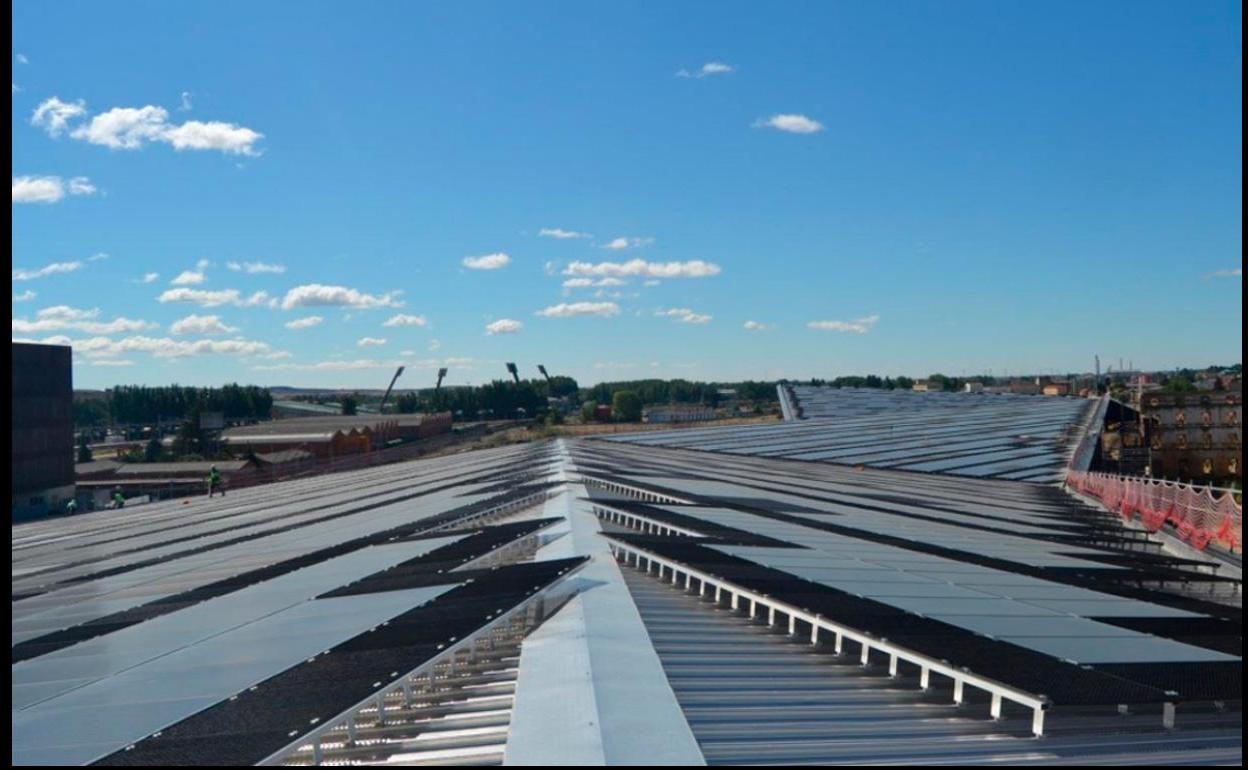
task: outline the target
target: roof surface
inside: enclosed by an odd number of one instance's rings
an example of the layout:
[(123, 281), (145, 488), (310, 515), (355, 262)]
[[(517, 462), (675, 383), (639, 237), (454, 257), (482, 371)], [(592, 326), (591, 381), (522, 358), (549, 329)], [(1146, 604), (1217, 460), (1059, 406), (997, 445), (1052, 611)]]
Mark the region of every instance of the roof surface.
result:
[(516, 764), (895, 763), (1238, 764), (1241, 758), (1242, 623), (1236, 578), (1202, 558), (1185, 559), (1051, 485), (585, 440), (516, 445), (244, 489), (226, 498), (175, 500), (18, 526), (13, 530), (13, 763), (18, 764), (495, 763)]

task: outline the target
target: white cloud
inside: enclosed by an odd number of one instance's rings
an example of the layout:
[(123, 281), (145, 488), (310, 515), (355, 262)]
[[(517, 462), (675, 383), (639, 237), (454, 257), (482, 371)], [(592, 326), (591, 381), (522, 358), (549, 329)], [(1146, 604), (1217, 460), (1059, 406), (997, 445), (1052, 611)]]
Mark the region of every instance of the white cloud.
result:
[(82, 309), (64, 305), (58, 305), (45, 308), (38, 311), (37, 316), (42, 319), (53, 319), (67, 321), (76, 321), (97, 318), (100, 314), (100, 308)]
[(28, 64), (29, 62), (28, 58), (23, 54), (17, 52), (15, 59), (18, 64)]
[(266, 343), (238, 338), (226, 340), (196, 340), (192, 341), (140, 336), (127, 337), (117, 340), (104, 336), (100, 336), (74, 340), (64, 336), (52, 336), (39, 341), (45, 344), (70, 345), (77, 351), (92, 359), (111, 359), (127, 353), (147, 353), (158, 358), (180, 358), (202, 355), (262, 356), (270, 353), (270, 348)]
[(1211, 274), (1212, 277), (1227, 277), (1242, 278), (1242, 267), (1238, 268), (1218, 270)]
[(760, 331), (772, 329), (773, 325), (750, 320), (747, 320), (743, 326), (746, 331)]
[(398, 299), (399, 291), (389, 292), (380, 296), (363, 293), (351, 288), (316, 284), (297, 286), (287, 292), (281, 303), (281, 307), (286, 310), (302, 307), (338, 306), (359, 309), (368, 309), (384, 307), (402, 307), (404, 303)]
[(321, 324), (324, 320), (322, 316), (311, 316), (291, 321), (285, 324), (286, 329), (299, 330), (314, 327)]
[(591, 263), (574, 261), (562, 272), (566, 275), (577, 276), (608, 276), (623, 277), (642, 276), (654, 278), (700, 278), (718, 275), (721, 271), (720, 267), (716, 264), (699, 260), (661, 263), (649, 262), (639, 259), (634, 259), (624, 263), (612, 262)]
[(462, 262), (465, 267), (478, 270), (492, 270), (502, 268), (509, 264), (511, 260), (508, 254), (502, 252), (479, 256), (467, 256), (463, 258)]
[(611, 277), (607, 277), (596, 280), (589, 278), (573, 278), (563, 281), (562, 286), (565, 288), (608, 287), (626, 285), (627, 282), (617, 278)]
[(135, 362), (131, 360), (117, 359), (96, 359), (89, 362), (91, 366), (107, 366), (122, 367), (135, 365)]
[(559, 228), (542, 228), (538, 235), (542, 237), (550, 237), (558, 239), (569, 239), (588, 238), (593, 236), (590, 234), (581, 232), (566, 230)]
[(63, 199), (67, 193), (71, 195), (93, 195), (97, 190), (87, 177), (74, 177), (67, 181), (58, 176), (14, 176), (12, 180), (12, 203), (55, 203)]
[(84, 263), (76, 260), (71, 262), (53, 263), (37, 270), (15, 269), (12, 272), (12, 281), (18, 281), (32, 280), (55, 274), (73, 272), (82, 268)]
[(861, 334), (865, 334), (870, 331), (881, 317), (877, 314), (850, 321), (838, 321), (834, 320), (814, 321), (807, 323), (808, 328), (815, 330), (845, 332), (851, 332)]
[(243, 304), (239, 290), (232, 289), (213, 291), (182, 288), (166, 290), (159, 296), (158, 301), (162, 303), (179, 302), (185, 302), (197, 304), (203, 307), (216, 307), (226, 305), (238, 306)]
[(192, 314), (173, 323), (170, 328), (171, 333), (176, 335), (195, 334), (231, 334), (240, 330), (236, 327), (227, 326), (217, 315), (209, 315), (201, 316)]
[(72, 103), (62, 101), (57, 97), (53, 96), (40, 104), (35, 110), (30, 120), (31, 125), (42, 128), (52, 137), (59, 137), (68, 127), (68, 123), (85, 115), (87, 111), (84, 102), (80, 100)]
[(164, 140), (169, 142), (177, 150), (218, 150), (228, 154), (255, 156), (260, 154), (253, 147), (264, 135), (250, 129), (225, 122), (211, 122), (189, 121), (180, 126), (169, 127), (164, 136)]
[(37, 297), (37, 293), (32, 290), (27, 290), (21, 294), (12, 294), (13, 302), (24, 302), (33, 300)]
[(711, 76), (731, 73), (735, 71), (735, 67), (721, 62), (713, 61), (705, 63), (696, 73), (685, 69), (681, 69), (676, 73), (677, 77), (686, 78), (703, 78)]
[(28, 334), (75, 330), (91, 334), (102, 335), (142, 331), (158, 327), (156, 323), (121, 317), (108, 321), (91, 320), (98, 316), (98, 308), (88, 311), (62, 306), (56, 306), (39, 312), (37, 320), (12, 319), (12, 333)]
[(441, 348), (441, 343), (439, 339), (434, 339), (430, 341), (426, 349), (430, 352), (435, 352)]
[(234, 261), (226, 262), (226, 266), (230, 271), (237, 272), (245, 272), (249, 274), (284, 274), (286, 270), (284, 265), (256, 262), (241, 263)]
[(149, 272), (144, 274), (143, 278), (141, 280), (142, 283), (147, 284), (153, 283), (159, 279), (159, 273), (155, 272)]
[(88, 257), (88, 262), (93, 262), (107, 260), (110, 256), (106, 253), (100, 252)]
[(576, 302), (574, 303), (562, 303), (548, 307), (536, 313), (540, 316), (551, 318), (560, 318), (590, 315), (606, 317), (617, 315), (620, 310), (618, 304), (613, 302)]
[(190, 271), (184, 271), (171, 281), (171, 285), (180, 286), (193, 285), (197, 285), (202, 283), (206, 280), (205, 276), (202, 272)]
[(177, 150), (217, 150), (227, 154), (255, 156), (260, 154), (255, 146), (264, 135), (248, 128), (225, 122), (188, 121), (179, 125), (170, 123), (168, 111), (160, 107), (149, 105), (139, 108), (114, 108), (96, 115), (88, 122), (73, 130), (70, 137), (115, 149), (138, 149), (151, 142), (163, 142), (171, 145)]
[(399, 314), (392, 317), (382, 324), (385, 327), (426, 327), (428, 323), (427, 319), (423, 316), (406, 314)]
[(16, 83), (12, 83), (12, 93), (15, 94), (21, 91), (22, 90)]
[(188, 111), (192, 109), (192, 94), (184, 90), (181, 94), (181, 100), (180, 111)]
[(490, 323), (485, 327), (487, 335), (512, 334), (520, 332), (523, 326), (522, 322), (512, 319), (500, 319)]
[(357, 347), (366, 347), (381, 346), (386, 344), (387, 340), (383, 338), (364, 337), (357, 340)]
[(643, 286), (648, 287), (655, 287), (661, 285), (661, 281), (654, 279), (649, 279), (643, 282)]
[(639, 248), (653, 244), (655, 239), (652, 237), (617, 237), (600, 248), (611, 250), (625, 250), (631, 248)]
[(824, 126), (820, 122), (799, 114), (779, 114), (765, 120), (761, 119), (754, 125), (758, 127), (768, 127), (789, 133), (804, 134), (812, 134), (824, 130)]
[(688, 308), (674, 308), (670, 309), (656, 311), (655, 316), (676, 318), (684, 323), (695, 324), (699, 325), (708, 323), (712, 320), (712, 316), (703, 314), (699, 314)]

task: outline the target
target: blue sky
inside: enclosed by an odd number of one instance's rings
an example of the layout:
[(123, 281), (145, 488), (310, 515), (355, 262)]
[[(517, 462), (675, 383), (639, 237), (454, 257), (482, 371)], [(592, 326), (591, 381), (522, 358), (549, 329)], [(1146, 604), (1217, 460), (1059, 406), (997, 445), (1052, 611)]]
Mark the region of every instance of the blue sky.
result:
[(627, 3), (102, 3), (17, 1), (13, 10), (13, 338), (74, 342), (76, 388), (129, 382), (384, 387), (395, 363), (410, 365), (402, 385), (429, 385), (436, 366), (449, 365), (453, 384), (503, 377), (505, 360), (593, 381), (654, 376), (705, 379), (1090, 370), (1093, 353), (1155, 369), (1241, 360), (1242, 44), (1239, 3)]

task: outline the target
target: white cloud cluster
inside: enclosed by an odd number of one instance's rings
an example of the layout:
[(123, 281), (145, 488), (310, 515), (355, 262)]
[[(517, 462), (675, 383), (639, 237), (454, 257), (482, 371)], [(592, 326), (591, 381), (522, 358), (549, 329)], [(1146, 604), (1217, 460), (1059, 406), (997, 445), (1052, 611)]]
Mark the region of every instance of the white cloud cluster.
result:
[(12, 333), (17, 334), (30, 334), (72, 330), (97, 335), (103, 335), (134, 332), (157, 328), (157, 324), (141, 320), (118, 317), (110, 321), (95, 320), (99, 315), (99, 309), (83, 310), (65, 306), (56, 306), (39, 311), (36, 320), (12, 319)]
[(490, 323), (485, 327), (487, 335), (512, 334), (520, 332), (524, 325), (519, 321), (511, 319), (500, 319)]
[[(69, 133), (72, 138), (115, 149), (138, 149), (149, 143), (158, 142), (169, 144), (177, 150), (214, 150), (229, 154), (252, 156), (260, 155), (255, 145), (263, 138), (263, 134), (242, 126), (218, 121), (187, 121), (180, 124), (170, 123), (168, 111), (161, 107), (148, 105), (140, 108), (118, 107), (95, 115), (89, 121), (80, 124)], [(67, 131), (70, 121), (85, 117), (87, 110), (84, 102), (64, 102), (53, 96), (38, 106), (31, 118), (32, 124), (43, 128), (54, 138)]]
[(84, 101), (80, 100), (72, 103), (62, 101), (57, 97), (53, 96), (39, 105), (31, 116), (30, 123), (35, 126), (44, 129), (51, 137), (58, 137), (65, 132), (71, 120), (75, 120), (85, 115), (87, 111)]
[(176, 335), (199, 334), (209, 335), (214, 334), (232, 334), (240, 330), (236, 327), (227, 326), (217, 315), (207, 315), (201, 316), (193, 314), (173, 323), (170, 328), (171, 333)]
[(559, 228), (542, 228), (539, 232), (539, 236), (544, 237), (550, 237), (558, 239), (575, 239), (592, 237), (591, 234), (575, 231), (566, 230)]
[(229, 270), (236, 272), (245, 272), (249, 274), (281, 274), (285, 273), (286, 269), (283, 265), (255, 262), (242, 263), (231, 261), (226, 265)]
[(467, 256), (463, 258), (462, 262), (464, 266), (470, 269), (481, 270), (493, 270), (502, 268), (509, 264), (511, 260), (508, 254), (500, 252), (497, 253), (479, 256)]
[(19, 302), (24, 302), (33, 300), (37, 297), (37, 293), (32, 290), (27, 290), (20, 294), (12, 294), (12, 301), (16, 303)]
[(108, 357), (135, 352), (144, 352), (158, 358), (182, 358), (203, 355), (221, 355), (254, 356), (270, 352), (270, 346), (265, 343), (238, 338), (226, 340), (197, 340), (191, 341), (135, 336), (118, 340), (102, 337), (73, 341), (73, 347), (91, 357)]
[(357, 340), (357, 347), (367, 347), (382, 346), (386, 344), (387, 340), (383, 338), (364, 337)]
[(1210, 274), (1214, 277), (1225, 277), (1242, 278), (1242, 267), (1237, 268), (1218, 270)]
[(621, 310), (616, 302), (576, 302), (574, 303), (562, 303), (550, 306), (536, 313), (540, 316), (550, 318), (562, 318), (588, 315), (606, 317), (617, 315)]
[(155, 282), (159, 279), (159, 273), (155, 272), (149, 272), (145, 273), (141, 280), (141, 283), (148, 284)]
[(746, 331), (762, 331), (771, 329), (774, 326), (767, 324), (751, 320), (747, 320), (743, 326)]
[(684, 323), (701, 325), (712, 321), (712, 316), (703, 314), (699, 314), (688, 308), (673, 308), (669, 309), (656, 311), (655, 316), (675, 318)]
[(397, 314), (382, 324), (385, 327), (424, 327), (428, 326), (428, 322), (425, 316), (405, 314)]
[(347, 287), (316, 284), (309, 284), (296, 287), (288, 291), (281, 302), (281, 307), (286, 310), (302, 307), (314, 307), (335, 306), (359, 309), (370, 309), (384, 307), (402, 307), (404, 303), (397, 298), (400, 292), (396, 291), (380, 295), (372, 295)]
[(13, 176), (12, 181), (12, 203), (56, 203), (63, 199), (67, 194), (77, 196), (91, 195), (96, 193), (97, 189), (88, 177), (75, 177), (65, 180), (58, 176)]
[(321, 324), (324, 320), (323, 317), (315, 315), (295, 320), (286, 323), (285, 327), (289, 329), (296, 330), (311, 328)]
[(608, 262), (592, 263), (577, 261), (571, 262), (562, 273), (569, 276), (620, 277), (628, 277), (639, 276), (651, 278), (700, 278), (718, 275), (722, 270), (717, 264), (700, 260), (659, 263), (635, 259), (627, 262)]
[(256, 292), (244, 299), (238, 290), (230, 289), (214, 291), (184, 288), (165, 290), (157, 299), (162, 303), (184, 302), (196, 304), (202, 307), (216, 307), (229, 305), (239, 307), (277, 307), (277, 300), (263, 291)]
[(677, 77), (686, 78), (703, 78), (716, 75), (729, 74), (735, 71), (735, 67), (726, 63), (715, 61), (705, 63), (697, 72), (692, 72), (686, 69), (679, 70), (676, 74)]
[(56, 274), (73, 272), (81, 269), (85, 264), (81, 261), (76, 260), (68, 262), (54, 263), (35, 270), (21, 269), (13, 269), (12, 274), (12, 281), (18, 281), (32, 280)]
[(767, 127), (789, 133), (802, 134), (812, 134), (824, 130), (823, 124), (806, 116), (799, 114), (778, 114), (766, 119), (761, 119), (755, 123), (755, 127)]
[(652, 237), (617, 237), (600, 248), (619, 251), (634, 248), (639, 248), (653, 244), (655, 239)]
[(851, 321), (839, 321), (835, 320), (813, 321), (807, 324), (808, 328), (815, 330), (845, 332), (851, 332), (861, 334), (865, 334), (871, 330), (880, 319), (880, 315), (876, 314)]

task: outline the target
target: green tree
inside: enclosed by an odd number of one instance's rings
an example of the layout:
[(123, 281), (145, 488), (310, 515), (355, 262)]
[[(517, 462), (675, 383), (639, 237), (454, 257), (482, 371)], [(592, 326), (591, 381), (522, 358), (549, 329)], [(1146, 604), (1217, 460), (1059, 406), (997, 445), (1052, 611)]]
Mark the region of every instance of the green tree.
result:
[(340, 401), (341, 407), (341, 413), (344, 415), (357, 415), (358, 401), (354, 394), (343, 395)]
[(642, 400), (638, 394), (629, 390), (623, 390), (615, 393), (612, 402), (612, 412), (615, 420), (625, 422), (639, 422), (642, 415)]
[(85, 433), (80, 436), (78, 447), (76, 462), (81, 463), (92, 462), (93, 456), (88, 441), (88, 437)]
[(146, 445), (144, 455), (144, 462), (153, 463), (160, 462), (163, 456), (163, 447), (159, 438), (154, 436)]
[(581, 414), (582, 421), (586, 423), (594, 422), (595, 418), (595, 414), (598, 405), (596, 401), (587, 401), (582, 405)]

